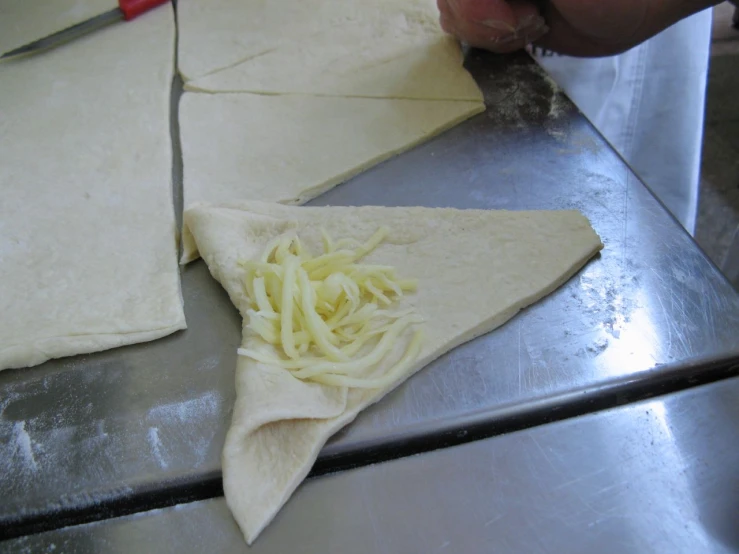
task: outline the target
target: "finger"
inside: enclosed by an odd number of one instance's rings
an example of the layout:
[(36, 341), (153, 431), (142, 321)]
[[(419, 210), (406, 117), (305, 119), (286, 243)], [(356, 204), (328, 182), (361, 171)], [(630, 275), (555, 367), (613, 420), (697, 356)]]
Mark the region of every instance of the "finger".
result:
[(478, 23), (505, 32), (514, 32), (529, 25), (536, 16), (540, 15), (536, 4), (530, 0), (437, 0), (441, 13), (452, 19), (472, 23)]
[(510, 3), (505, 0), (447, 0), (448, 5), (455, 19), (472, 23), (481, 23), (485, 21), (489, 21), (500, 26), (501, 30), (513, 31), (517, 24), (516, 18)]
[(542, 16), (538, 4), (530, 0), (511, 0), (509, 3), (511, 11), (516, 22), (515, 30), (523, 30), (534, 23), (535, 18)]
[(449, 5), (448, 0), (437, 0), (437, 6), (441, 15), (452, 19), (454, 15)]
[(469, 45), (499, 53), (505, 53), (517, 50), (539, 39), (548, 32), (548, 28), (543, 18), (536, 16), (531, 21), (522, 27), (509, 31), (502, 31), (484, 24), (452, 20), (442, 17), (442, 24), (444, 29)]
[(443, 31), (454, 36), (458, 36), (458, 32), (454, 23), (454, 20), (447, 16), (443, 14), (440, 17), (440, 24)]
[(508, 2), (497, 0), (437, 0), (441, 13), (440, 22), (444, 30), (470, 45), (500, 53), (515, 51), (540, 38), (547, 30), (544, 20), (539, 16), (536, 6), (529, 0), (515, 0)]
[(484, 31), (476, 32), (466, 31), (461, 33), (466, 37), (462, 40), (471, 46), (482, 49), (488, 50), (495, 53), (508, 53), (523, 49), (530, 44), (538, 40), (547, 33), (548, 27), (545, 25), (541, 27), (534, 27), (521, 30), (514, 34), (510, 34), (505, 36), (492, 36)]

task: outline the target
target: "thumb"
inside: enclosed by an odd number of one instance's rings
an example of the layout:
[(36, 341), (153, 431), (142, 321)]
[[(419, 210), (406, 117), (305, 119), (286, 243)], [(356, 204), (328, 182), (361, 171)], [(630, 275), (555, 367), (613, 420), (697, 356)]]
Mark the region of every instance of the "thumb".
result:
[(536, 2), (529, 0), (436, 0), (441, 14), (441, 25), (444, 30), (472, 46), (486, 49), (496, 52), (508, 52), (520, 49), (544, 35), (547, 30), (545, 22), (539, 13)]

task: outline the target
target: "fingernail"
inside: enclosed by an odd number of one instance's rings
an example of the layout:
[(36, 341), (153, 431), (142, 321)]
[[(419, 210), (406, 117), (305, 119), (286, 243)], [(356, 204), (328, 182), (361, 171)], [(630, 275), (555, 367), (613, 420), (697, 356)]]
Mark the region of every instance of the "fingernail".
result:
[(546, 21), (540, 16), (536, 16), (527, 17), (522, 19), (517, 28), (517, 31), (521, 32), (526, 31), (537, 30), (546, 25)]
[(493, 41), (497, 44), (508, 44), (520, 40), (521, 36), (515, 33), (514, 34), (510, 34), (503, 37), (493, 38)]
[(491, 37), (491, 40), (497, 44), (504, 45), (523, 40), (528, 43), (538, 39), (549, 30), (544, 19), (539, 16), (535, 15), (523, 18), (521, 22), (527, 24), (521, 25), (517, 28), (513, 28), (504, 22), (499, 20), (488, 20), (482, 23), (488, 27), (503, 31), (508, 31), (505, 35), (497, 37)]
[(536, 14), (531, 14), (524, 17), (518, 22), (517, 28), (520, 29), (534, 25), (537, 19), (543, 19)]
[(478, 22), (485, 26), (493, 29), (515, 33), (516, 29), (512, 26), (504, 21), (493, 19), (489, 19)]
[(524, 27), (517, 28), (516, 35), (520, 37), (532, 36), (541, 34), (542, 29), (548, 28), (544, 19), (537, 16), (532, 23)]

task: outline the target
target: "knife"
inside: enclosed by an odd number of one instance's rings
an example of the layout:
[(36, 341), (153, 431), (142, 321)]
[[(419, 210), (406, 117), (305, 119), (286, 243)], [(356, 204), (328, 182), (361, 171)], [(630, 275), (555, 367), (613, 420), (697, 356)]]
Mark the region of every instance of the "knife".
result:
[(0, 56), (0, 61), (24, 55), (28, 55), (48, 50), (117, 22), (124, 21), (130, 21), (142, 14), (156, 7), (166, 3), (171, 0), (118, 0), (118, 7), (57, 32), (7, 52)]

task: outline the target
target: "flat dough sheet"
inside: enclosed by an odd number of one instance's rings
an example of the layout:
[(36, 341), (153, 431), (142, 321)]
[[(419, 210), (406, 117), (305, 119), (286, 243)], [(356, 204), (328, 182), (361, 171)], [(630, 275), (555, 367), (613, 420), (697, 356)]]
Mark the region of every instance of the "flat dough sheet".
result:
[(110, 10), (117, 6), (117, 1), (111, 0), (0, 0), (0, 54), (46, 36), (92, 17)]
[(453, 101), (433, 101), (297, 96), (270, 96), (247, 94), (219, 94), (213, 95), (186, 93), (180, 102), (180, 130), (183, 158), (185, 207), (200, 202), (224, 202), (244, 199), (295, 204), (304, 203), (375, 164), (409, 148), (483, 110), (484, 106), (479, 102)]
[[(0, 134), (4, 139), (0, 154), (0, 306), (0, 369), (35, 365), (54, 358), (156, 339), (185, 327), (176, 257), (176, 241), (171, 182), (171, 147), (169, 133), (169, 92), (173, 72), (174, 24), (171, 7), (163, 6), (129, 24), (113, 26), (44, 54), (0, 64)], [(0, 20), (0, 37), (13, 21)]]
[[(584, 216), (574, 211), (519, 212), (417, 208), (349, 207), (307, 208), (250, 202), (223, 206), (199, 205), (186, 211), (183, 238), (187, 256), (191, 258), (199, 251), (213, 275), (224, 287), (244, 318), (248, 304), (243, 285), (243, 270), (237, 261), (257, 258), (271, 239), (288, 232), (297, 233), (304, 245), (317, 254), (323, 228), (335, 239), (352, 238), (365, 242), (381, 225), (391, 229), (386, 242), (364, 259), (366, 263), (396, 266), (398, 276), (419, 279), (418, 293), (404, 296), (397, 309), (412, 308), (425, 319), (423, 350), (407, 374), (385, 389), (367, 390), (328, 386), (300, 381), (285, 370), (239, 357), (236, 373), (236, 402), (223, 453), (224, 490), (229, 507), (250, 544), (271, 520), (308, 473), (326, 439), (414, 373), (454, 347), (490, 331), (508, 321), (515, 313), (558, 288), (604, 246)], [(246, 328), (241, 345), (280, 355)], [(380, 375), (405, 349), (412, 334), (410, 330), (395, 345), (395, 350), (374, 375)]]
[(183, 156), (185, 207), (201, 201), (214, 202), (253, 200), (302, 204), (377, 163), (410, 148), (484, 110), (482, 92), (465, 68), (459, 43), (441, 31), (435, 0), (279, 0), (267, 2), (237, 0), (181, 1), (178, 5), (179, 45), (179, 67), (186, 80), (185, 89), (199, 93), (186, 93), (180, 103), (180, 124)]
[(178, 3), (179, 47), (179, 68), (186, 82), (186, 89), (213, 92), (243, 92), (396, 98), (481, 101), (482, 95), (474, 80), (463, 67), (460, 44), (441, 30), (435, 0), (277, 0), (273, 2), (234, 0), (218, 0), (212, 1), (182, 0)]

